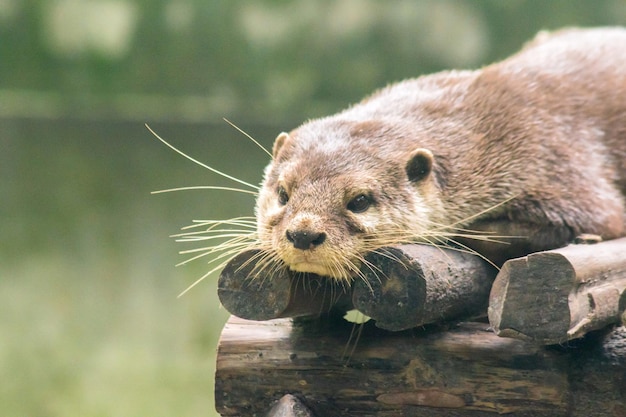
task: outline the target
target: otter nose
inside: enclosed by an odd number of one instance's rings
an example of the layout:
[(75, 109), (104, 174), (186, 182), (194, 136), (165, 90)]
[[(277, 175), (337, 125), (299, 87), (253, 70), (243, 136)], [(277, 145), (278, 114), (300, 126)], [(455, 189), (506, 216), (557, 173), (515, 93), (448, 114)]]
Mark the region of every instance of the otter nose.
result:
[(326, 234), (322, 232), (302, 231), (292, 231), (294, 232), (288, 230), (286, 233), (287, 240), (291, 242), (295, 248), (303, 250), (313, 249), (312, 248), (321, 244), (325, 241)]

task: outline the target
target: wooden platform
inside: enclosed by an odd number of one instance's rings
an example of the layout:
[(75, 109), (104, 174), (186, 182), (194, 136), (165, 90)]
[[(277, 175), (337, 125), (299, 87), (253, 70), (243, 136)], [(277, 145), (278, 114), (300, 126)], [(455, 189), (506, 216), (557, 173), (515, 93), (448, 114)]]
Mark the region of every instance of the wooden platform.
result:
[(344, 354), (353, 326), (345, 321), (326, 319), (292, 323), (290, 319), (255, 322), (232, 317), (223, 330), (218, 352), (215, 395), (217, 411), (223, 416), (265, 416), (275, 403), (286, 394), (292, 394), (317, 417), (337, 416), (479, 417), (503, 414), (510, 416), (626, 417), (626, 329), (622, 327), (591, 334), (566, 346), (546, 347), (515, 339), (500, 338), (488, 329), (488, 323), (468, 323), (446, 328), (436, 327), (398, 332), (387, 332), (366, 324), (353, 352), (347, 358)]

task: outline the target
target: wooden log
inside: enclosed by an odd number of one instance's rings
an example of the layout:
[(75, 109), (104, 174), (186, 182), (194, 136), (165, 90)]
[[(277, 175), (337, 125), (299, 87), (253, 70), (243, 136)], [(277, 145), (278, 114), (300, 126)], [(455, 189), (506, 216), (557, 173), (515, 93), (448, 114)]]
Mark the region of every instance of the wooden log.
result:
[(231, 313), (239, 317), (252, 320), (267, 320), (284, 317), (317, 316), (328, 313), (334, 308), (344, 311), (351, 310), (350, 289), (332, 280), (312, 274), (295, 274), (284, 268), (274, 269), (272, 274), (268, 275), (263, 269), (257, 268), (259, 251), (255, 250), (242, 252), (231, 260), (223, 270), (218, 281), (218, 296), (223, 306)]
[(621, 327), (608, 333), (591, 335), (568, 348), (543, 347), (526, 341), (497, 337), (481, 323), (464, 323), (448, 331), (411, 331), (388, 333), (367, 323), (350, 358), (342, 357), (351, 329), (349, 322), (321, 320), (294, 323), (286, 319), (262, 322), (252, 322), (232, 317), (223, 330), (217, 354), (215, 395), (216, 409), (223, 416), (242, 416), (265, 415), (271, 404), (287, 394), (295, 395), (315, 416), (354, 417), (370, 416), (389, 417), (493, 417), (502, 414), (512, 417), (621, 417), (626, 415), (626, 329)]
[(352, 286), (331, 279), (310, 274), (295, 274), (284, 268), (274, 270), (270, 276), (256, 266), (259, 252), (254, 250), (241, 253), (228, 263), (222, 272), (218, 284), (218, 294), (222, 303), (227, 310), (238, 317), (254, 320), (265, 320), (288, 317), (313, 316), (327, 312), (332, 308), (345, 311), (355, 308), (374, 319), (379, 327), (388, 330), (402, 330), (435, 322), (486, 313), (487, 302), (491, 283), (495, 275), (495, 269), (476, 256), (451, 249), (436, 248), (428, 245), (413, 244), (396, 247), (387, 247), (368, 255), (360, 277), (356, 278)]
[(562, 343), (582, 336), (588, 332), (621, 321), (626, 303), (626, 238), (589, 245), (572, 245), (556, 250), (534, 253), (522, 258), (507, 261), (497, 276), (491, 292), (488, 313), (491, 325), (499, 336), (524, 338), (545, 344)]
[(395, 247), (387, 247), (366, 256), (366, 266), (361, 269), (363, 279), (357, 279), (353, 286), (352, 302), (355, 308), (374, 319), (377, 326), (383, 329), (396, 331), (461, 317), (467, 318), (480, 315), (485, 315), (491, 286), (497, 270), (478, 256), (452, 249), (444, 249), (422, 244), (412, 244)]

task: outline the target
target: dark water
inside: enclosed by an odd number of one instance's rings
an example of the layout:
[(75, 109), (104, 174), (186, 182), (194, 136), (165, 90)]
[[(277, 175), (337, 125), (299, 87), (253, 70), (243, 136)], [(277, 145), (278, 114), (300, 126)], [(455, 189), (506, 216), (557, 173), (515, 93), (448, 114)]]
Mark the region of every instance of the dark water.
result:
[[(151, 136), (141, 122), (54, 120), (0, 120), (0, 361), (2, 414), (9, 416), (120, 416), (143, 415), (158, 416), (213, 415), (213, 376), (217, 338), (227, 315), (219, 306), (215, 289), (216, 277), (211, 277), (179, 299), (177, 295), (208, 269), (203, 260), (178, 268), (173, 266), (186, 258), (176, 253), (185, 248), (168, 237), (195, 219), (218, 219), (253, 214), (253, 196), (213, 191), (190, 191), (153, 195), (150, 191), (188, 185), (233, 185), (174, 153)], [(194, 125), (155, 123), (152, 127), (178, 147), (203, 162), (253, 183), (260, 182), (262, 169), (270, 157), (226, 124)], [(269, 147), (279, 128), (258, 126), (242, 126)]]

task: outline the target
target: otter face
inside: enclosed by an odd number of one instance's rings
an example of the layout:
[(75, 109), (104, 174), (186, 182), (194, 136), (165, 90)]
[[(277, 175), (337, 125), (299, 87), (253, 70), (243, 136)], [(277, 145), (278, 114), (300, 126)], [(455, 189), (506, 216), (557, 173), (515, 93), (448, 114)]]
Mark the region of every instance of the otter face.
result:
[(408, 231), (412, 235), (429, 223), (428, 210), (415, 184), (428, 179), (432, 163), (432, 155), (427, 151), (414, 153), (418, 156), (406, 155), (414, 163), (402, 162), (392, 154), (389, 158), (375, 146), (354, 142), (354, 137), (347, 132), (337, 134), (333, 137), (323, 136), (301, 128), (290, 135), (284, 133), (278, 136), (273, 149), (273, 160), (265, 170), (265, 177), (256, 208), (259, 238), (262, 248), (274, 254), (293, 271), (319, 274), (341, 280), (349, 280), (358, 275), (365, 254), (380, 247), (408, 240)]

